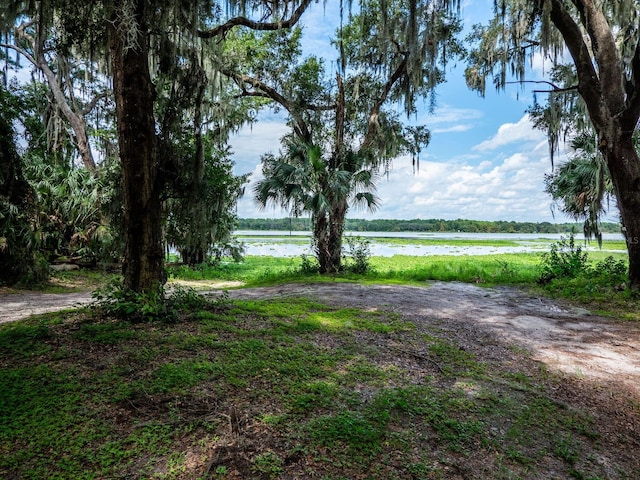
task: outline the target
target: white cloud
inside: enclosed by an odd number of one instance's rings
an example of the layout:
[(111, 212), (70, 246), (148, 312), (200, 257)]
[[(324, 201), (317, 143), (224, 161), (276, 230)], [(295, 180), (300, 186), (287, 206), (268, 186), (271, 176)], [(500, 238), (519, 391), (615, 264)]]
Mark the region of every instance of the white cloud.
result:
[(546, 139), (545, 135), (539, 130), (535, 129), (528, 115), (524, 115), (517, 123), (506, 123), (500, 126), (497, 133), (491, 138), (480, 143), (473, 147), (473, 150), (482, 152), (495, 150), (508, 145), (516, 143), (533, 142), (538, 143)]
[[(551, 200), (544, 192), (544, 174), (551, 170), (546, 141), (525, 141), (518, 144), (521, 148), (497, 159), (494, 152), (442, 162), (429, 159), (420, 161), (420, 171), (414, 174), (410, 158), (403, 157), (396, 160), (388, 177), (382, 177), (378, 186), (378, 194), (381, 199), (381, 206), (375, 213), (351, 210), (350, 216), (361, 218), (427, 218), (532, 221), (558, 221), (562, 218), (553, 219), (550, 208)], [(272, 206), (259, 211), (253, 199), (252, 188), (255, 181), (261, 177), (260, 165), (253, 165), (252, 184), (247, 186), (245, 197), (238, 203), (238, 216), (243, 217), (283, 217), (288, 213)], [(516, 139), (504, 128), (495, 137)], [(258, 138), (266, 138), (271, 126), (263, 132), (258, 132)], [(512, 127), (511, 132), (520, 131), (518, 127)]]
[(396, 168), (387, 181), (381, 181), (378, 192), (382, 200), (381, 209), (367, 218), (439, 218), (450, 219), (463, 218), (485, 220), (554, 221), (550, 209), (550, 198), (544, 191), (544, 174), (549, 172), (551, 168), (546, 149), (537, 147), (516, 153), (504, 159), (485, 159), (475, 164), (465, 162), (443, 163), (430, 161), (422, 162), (419, 174), (413, 175), (408, 159), (396, 161), (396, 165), (403, 161), (407, 163)]
[(453, 125), (449, 127), (437, 127), (430, 130), (432, 134), (450, 133), (459, 132), (465, 132), (470, 130), (474, 127), (469, 124), (460, 124), (456, 125)]
[[(466, 125), (471, 120), (477, 120), (482, 118), (484, 114), (481, 110), (455, 107), (447, 104), (442, 105), (437, 107), (432, 114), (427, 114), (420, 117), (421, 122), (429, 127), (444, 125), (449, 126)], [(438, 128), (448, 128), (446, 127), (435, 127)]]

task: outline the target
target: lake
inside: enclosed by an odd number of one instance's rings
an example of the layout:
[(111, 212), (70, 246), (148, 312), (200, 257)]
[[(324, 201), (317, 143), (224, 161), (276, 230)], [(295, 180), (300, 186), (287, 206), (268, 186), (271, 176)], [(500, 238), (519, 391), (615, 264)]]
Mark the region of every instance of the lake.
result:
[[(359, 237), (371, 239), (370, 250), (372, 255), (388, 257), (395, 255), (421, 256), (430, 255), (490, 255), (495, 254), (541, 252), (548, 251), (550, 243), (566, 238), (567, 234), (475, 233), (437, 232), (346, 232), (345, 237)], [(310, 232), (288, 231), (261, 231), (239, 230), (234, 233), (239, 240), (245, 244), (245, 254), (253, 256), (298, 257), (304, 254), (310, 255), (313, 253), (310, 243), (311, 236)], [(584, 235), (575, 234), (576, 243), (587, 250), (598, 250), (597, 242), (593, 241), (584, 247)], [(604, 241), (624, 241), (622, 234), (603, 234)], [(602, 251), (620, 252), (625, 250), (607, 250), (605, 246)], [(480, 243), (479, 245), (464, 245), (465, 242)], [(501, 241), (512, 245), (500, 245)]]

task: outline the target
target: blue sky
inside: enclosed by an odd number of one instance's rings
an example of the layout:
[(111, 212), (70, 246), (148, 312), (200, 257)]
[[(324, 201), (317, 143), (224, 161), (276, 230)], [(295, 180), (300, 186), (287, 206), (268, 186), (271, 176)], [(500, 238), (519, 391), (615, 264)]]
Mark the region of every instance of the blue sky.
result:
[[(552, 214), (550, 198), (544, 192), (544, 174), (551, 171), (547, 140), (543, 133), (534, 129), (525, 112), (533, 100), (530, 87), (510, 86), (503, 92), (495, 92), (491, 86), (484, 98), (468, 89), (463, 78), (464, 64), (449, 65), (446, 83), (437, 88), (437, 107), (433, 113), (421, 108), (415, 122), (426, 125), (432, 132), (431, 144), (421, 153), (420, 171), (414, 175), (410, 159), (401, 157), (395, 160), (389, 176), (379, 180), (377, 192), (382, 205), (374, 212), (350, 210), (350, 218), (373, 218), (402, 219), (425, 218), (563, 222), (569, 220), (559, 212)], [(243, 130), (231, 140), (237, 173), (252, 173), (246, 196), (238, 203), (238, 215), (243, 218), (277, 218), (287, 216), (287, 212), (277, 208), (258, 209), (251, 195), (253, 182), (261, 177), (260, 156), (265, 152), (278, 152), (279, 138), (288, 131), (280, 118), (265, 114), (263, 120)], [(304, 26), (303, 50), (317, 54), (327, 48), (328, 40), (338, 24), (337, 0), (329, 0), (324, 11), (321, 2), (303, 15), (302, 22)], [(492, 12), (493, 0), (466, 0), (461, 7), (465, 27), (486, 21)], [(542, 61), (534, 61), (530, 79), (545, 75)], [(611, 214), (606, 220), (616, 221)]]

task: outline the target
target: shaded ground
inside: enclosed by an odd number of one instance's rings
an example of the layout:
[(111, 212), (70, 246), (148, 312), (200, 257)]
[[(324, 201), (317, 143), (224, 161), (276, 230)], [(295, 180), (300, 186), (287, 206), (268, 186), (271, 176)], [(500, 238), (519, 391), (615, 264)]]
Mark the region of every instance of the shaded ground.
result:
[[(579, 462), (596, 466), (585, 470), (602, 472), (597, 476), (579, 476), (580, 471), (568, 475), (558, 457), (575, 461), (572, 450), (563, 451), (561, 438), (553, 454), (536, 457), (534, 468), (528, 473), (528, 463), (523, 463), (520, 478), (600, 478), (621, 479), (636, 478), (640, 468), (637, 457), (640, 446), (640, 330), (638, 325), (592, 315), (586, 310), (548, 299), (535, 297), (513, 288), (482, 288), (469, 284), (436, 282), (422, 287), (352, 284), (348, 283), (296, 284), (229, 291), (230, 299), (250, 299), (307, 297), (335, 307), (349, 306), (371, 311), (392, 312), (416, 325), (421, 334), (437, 333), (479, 361), (498, 369), (535, 377), (541, 362), (562, 373), (528, 389), (517, 390), (526, 409), (534, 388), (540, 389), (540, 398), (552, 398), (554, 404), (567, 411), (584, 411), (597, 430), (597, 437), (584, 446), (588, 454), (581, 455)], [(268, 400), (257, 396), (265, 389), (238, 389), (236, 395), (217, 395), (214, 388), (201, 397), (181, 399), (156, 394), (134, 396), (108, 412), (123, 429), (159, 418), (166, 422), (170, 412), (187, 417), (191, 415), (224, 416), (229, 424), (227, 433), (216, 432), (217, 443), (201, 442), (197, 450), (185, 439), (184, 451), (188, 451), (186, 473), (175, 478), (200, 478), (192, 472), (213, 472), (218, 466), (227, 465), (229, 474), (223, 478), (278, 478), (270, 475), (255, 476), (255, 458), (275, 450), (283, 460), (288, 472), (282, 478), (318, 478), (306, 475), (307, 469), (314, 470), (316, 457), (290, 454), (280, 431), (255, 420), (262, 411), (278, 412), (278, 405), (265, 409)], [(444, 390), (453, 386), (464, 389), (472, 399), (483, 380), (444, 375), (446, 358), (435, 355), (412, 334), (399, 332), (386, 335), (354, 331), (356, 343), (370, 348), (377, 364), (402, 368), (413, 384), (420, 385), (429, 375), (439, 379)], [(438, 459), (440, 476), (415, 476), (405, 478), (486, 479), (495, 477), (487, 472), (497, 472), (501, 453), (474, 446), (462, 455), (445, 451), (428, 441), (428, 433), (425, 441)], [(74, 307), (90, 301), (90, 294), (9, 293), (0, 291), (0, 322), (15, 320), (32, 314)], [(120, 353), (109, 343), (92, 342), (82, 353), (80, 367), (85, 366), (87, 377), (118, 362)], [(502, 415), (489, 421), (498, 442), (505, 437), (513, 418)], [(364, 381), (355, 385), (355, 392), (365, 401), (375, 397), (376, 388)], [(233, 318), (234, 328), (246, 323), (247, 331), (259, 331), (261, 318)], [(505, 391), (513, 394), (514, 385), (497, 383), (498, 375), (490, 384), (498, 400)], [(319, 333), (313, 341), (339, 347), (340, 338)], [(181, 324), (199, 339), (198, 322)], [(216, 332), (216, 340), (225, 345), (225, 334)], [(349, 478), (393, 478), (386, 476), (364, 475)], [(72, 352), (77, 345), (71, 345), (57, 350)], [(401, 471), (402, 466), (389, 465), (389, 471)], [(55, 343), (61, 338), (52, 334), (48, 341)], [(219, 290), (204, 293), (213, 296), (219, 295)], [(129, 349), (132, 355), (144, 348)], [(524, 436), (534, 433), (524, 427)], [(334, 465), (336, 473), (343, 467)]]
[(516, 289), (507, 287), (483, 288), (468, 284), (453, 282), (435, 282), (427, 288), (418, 287), (385, 285), (381, 286), (337, 283), (306, 285), (288, 285), (264, 288), (235, 290), (230, 292), (231, 298), (259, 298), (285, 296), (307, 296), (334, 305), (390, 310), (416, 322), (440, 320), (456, 331), (469, 349), (478, 350), (477, 342), (482, 336), (495, 335), (504, 340), (532, 351), (534, 358), (562, 371), (574, 375), (622, 385), (640, 398), (640, 328), (631, 322), (619, 322), (590, 314), (587, 310), (528, 295)]
[[(426, 288), (394, 285), (364, 285), (347, 283), (295, 284), (229, 291), (230, 297), (246, 299), (291, 296), (307, 296), (332, 305), (349, 306), (393, 311), (416, 322), (440, 320), (459, 330), (463, 341), (466, 336), (471, 349), (477, 329), (531, 350), (535, 358), (568, 374), (622, 384), (640, 398), (640, 328), (635, 324), (592, 315), (585, 309), (564, 305), (556, 301), (531, 296), (511, 287), (485, 288), (457, 282), (435, 282)], [(21, 319), (32, 315), (80, 307), (91, 302), (91, 293), (52, 294), (37, 292), (8, 293), (0, 289), (0, 323)], [(215, 284), (219, 288), (237, 285)]]

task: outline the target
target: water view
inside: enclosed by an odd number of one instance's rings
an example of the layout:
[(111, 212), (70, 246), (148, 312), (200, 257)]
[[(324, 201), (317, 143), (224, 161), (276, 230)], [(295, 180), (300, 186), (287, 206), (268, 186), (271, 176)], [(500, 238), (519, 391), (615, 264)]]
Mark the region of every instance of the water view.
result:
[[(550, 244), (568, 235), (558, 234), (461, 233), (451, 232), (434, 233), (430, 232), (346, 232), (345, 238), (364, 238), (370, 241), (370, 249), (373, 256), (389, 257), (396, 255), (421, 256), (432, 255), (480, 255), (539, 252), (548, 251)], [(236, 232), (238, 239), (245, 244), (245, 254), (254, 256), (297, 257), (304, 254), (312, 254), (310, 233), (297, 231), (273, 231), (241, 230)], [(625, 252), (618, 242), (625, 242), (621, 234), (604, 233), (603, 238), (605, 243), (602, 250), (612, 252)], [(598, 250), (597, 242), (593, 241), (586, 243), (583, 234), (575, 234), (575, 240), (587, 250)], [(607, 246), (608, 242), (614, 242), (613, 247)]]

